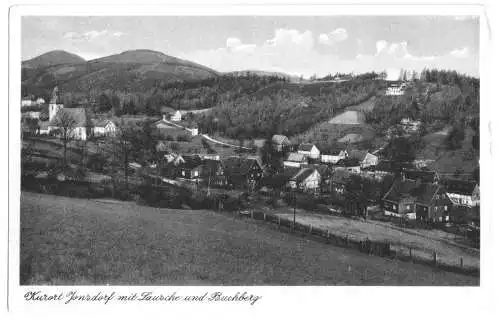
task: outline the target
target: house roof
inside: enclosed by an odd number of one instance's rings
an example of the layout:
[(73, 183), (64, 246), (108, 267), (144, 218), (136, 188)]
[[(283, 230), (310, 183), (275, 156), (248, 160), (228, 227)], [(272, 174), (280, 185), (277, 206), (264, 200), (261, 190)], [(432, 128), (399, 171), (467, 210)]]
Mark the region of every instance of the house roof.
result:
[(107, 123), (113, 123), (113, 122), (107, 119), (102, 119), (104, 120), (95, 120), (94, 122), (94, 126), (97, 127), (105, 127), (109, 124)]
[(287, 137), (283, 135), (279, 135), (277, 134), (272, 137), (272, 142), (275, 144), (282, 145), (280, 144), (285, 144), (289, 143), (289, 141)]
[(229, 174), (236, 175), (247, 175), (252, 166), (256, 164), (260, 166), (262, 168), (260, 165), (258, 160), (253, 158), (247, 158), (231, 157), (229, 158), (224, 160), (223, 163), (224, 170)]
[(301, 183), (315, 172), (315, 169), (307, 168), (302, 168), (289, 180), (294, 181), (298, 182), (296, 183)]
[(349, 157), (355, 159), (359, 161), (363, 161), (366, 157), (367, 154), (369, 153), (368, 150), (358, 150), (354, 149), (350, 151), (348, 155)]
[(307, 157), (305, 155), (298, 153), (293, 152), (289, 154), (287, 158), (287, 161), (294, 162), (303, 162), (307, 161)]
[(85, 108), (62, 108), (58, 111), (63, 111), (70, 116), (76, 121), (75, 126), (76, 127), (84, 127), (86, 126), (87, 116), (85, 112)]
[(220, 165), (222, 164), (221, 161), (209, 159), (205, 159), (204, 161), (203, 159), (203, 165), (204, 171), (205, 171), (209, 174), (216, 174), (217, 171), (219, 166)]
[(310, 152), (313, 148), (314, 146), (315, 148), (315, 145), (310, 143), (303, 143), (299, 145), (298, 150), (302, 151), (306, 151)]
[(472, 195), (473, 192), (476, 186), (476, 182), (471, 181), (467, 181), (456, 179), (447, 179), (442, 181), (443, 184), (447, 192), (450, 193), (460, 194), (467, 195)]
[(342, 159), (335, 164), (335, 166), (342, 167), (353, 167), (360, 166), (359, 161), (360, 160), (354, 159), (349, 157), (349, 158)]
[(305, 168), (315, 169), (321, 174), (319, 175), (323, 175), (327, 173), (329, 169), (329, 166), (320, 164), (311, 164), (309, 165), (305, 165)]
[(413, 197), (417, 203), (426, 205), (430, 204), (435, 193), (442, 187), (438, 184), (428, 183), (422, 183), (416, 180), (407, 180), (397, 179), (393, 184), (391, 188), (384, 197), (384, 200), (388, 200), (390, 201), (397, 202), (403, 198)]
[(160, 113), (167, 114), (171, 114), (175, 113), (175, 110), (173, 108), (166, 106), (162, 106), (160, 110), (162, 112)]
[(326, 155), (337, 156), (342, 153), (342, 152), (346, 150), (344, 149), (333, 149), (325, 151), (324, 152), (323, 150), (322, 155)]
[(185, 162), (186, 163), (183, 163), (182, 167), (188, 169), (193, 169), (201, 165), (202, 164), (202, 160), (200, 156), (196, 155), (183, 155), (182, 157)]
[(416, 180), (420, 180), (423, 182), (430, 183), (434, 182), (434, 179), (437, 174), (433, 171), (412, 170), (405, 170), (404, 172), (405, 176), (407, 179)]
[(349, 181), (352, 174), (353, 173), (351, 173), (345, 170), (340, 169), (336, 170), (335, 170), (331, 178), (331, 179), (334, 183), (343, 184), (347, 184)]

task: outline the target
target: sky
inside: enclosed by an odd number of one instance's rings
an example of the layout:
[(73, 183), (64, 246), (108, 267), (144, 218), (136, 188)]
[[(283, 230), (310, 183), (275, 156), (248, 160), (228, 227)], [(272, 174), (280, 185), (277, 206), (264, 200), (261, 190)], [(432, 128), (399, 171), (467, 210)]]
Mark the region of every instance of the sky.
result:
[(30, 16), (22, 18), (22, 59), (25, 60), (52, 50), (63, 50), (79, 55), (88, 60), (136, 49), (149, 49), (196, 62), (222, 72), (241, 70), (258, 70), (282, 72), (307, 77), (314, 75), (321, 77), (329, 73), (361, 73), (369, 71), (386, 71), (394, 73), (402, 68), (420, 71), (425, 67), (456, 70), (473, 76), (479, 76), (479, 18), (470, 16), (304, 16), (291, 17), (251, 16), (190, 17), (186, 16), (142, 17), (68, 17)]

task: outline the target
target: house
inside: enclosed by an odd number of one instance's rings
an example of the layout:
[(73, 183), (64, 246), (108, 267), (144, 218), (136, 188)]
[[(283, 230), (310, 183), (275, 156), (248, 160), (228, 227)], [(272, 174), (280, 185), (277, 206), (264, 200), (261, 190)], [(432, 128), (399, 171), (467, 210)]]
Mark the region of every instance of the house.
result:
[(165, 114), (163, 114), (162, 119), (158, 120), (153, 123), (152, 122), (152, 126), (157, 128), (158, 129), (168, 129), (177, 128), (176, 126), (170, 123), (167, 119), (167, 115)]
[(39, 98), (35, 101), (36, 105), (40, 105), (45, 104), (45, 100), (43, 98)]
[(424, 183), (418, 180), (397, 179), (382, 199), (383, 203), (384, 213), (386, 216), (390, 216), (411, 219), (417, 219), (421, 221), (432, 222), (448, 222), (450, 219), (450, 211), (452, 204), (445, 191), (441, 185), (432, 183)]
[(347, 157), (347, 151), (342, 149), (337, 149), (339, 150), (329, 150), (331, 151), (321, 153), (321, 155), (320, 159), (322, 163), (331, 164), (335, 164), (341, 159), (343, 159)]
[(209, 187), (226, 187), (228, 184), (228, 179), (225, 174), (224, 167), (220, 160), (207, 159), (203, 161), (202, 174), (203, 179), (206, 181)]
[(480, 205), (480, 198), (479, 185), (475, 182), (466, 181), (457, 179), (447, 179), (442, 181), (443, 186), (444, 185), (447, 195), (453, 203), (453, 204), (457, 206), (468, 207), (472, 207)]
[(325, 189), (327, 192), (334, 193), (332, 192), (342, 195), (345, 193), (348, 184), (352, 175), (352, 173), (346, 170), (342, 169), (337, 169), (333, 172), (332, 176), (325, 180), (324, 179), (325, 185)]
[(254, 189), (257, 183), (262, 179), (263, 173), (263, 166), (259, 159), (249, 157), (245, 158), (239, 157), (229, 157), (223, 161), (224, 172), (225, 176), (227, 176), (229, 184), (230, 184), (234, 187), (246, 187)]
[(321, 182), (321, 176), (317, 169), (311, 168), (302, 168), (294, 175), (288, 180), (288, 186), (293, 189), (297, 188), (303, 191), (315, 191), (319, 189)]
[(75, 122), (71, 131), (70, 136), (77, 140), (87, 140), (88, 134), (87, 128), (91, 126), (90, 119), (88, 119), (85, 108), (67, 108), (57, 106), (57, 112), (54, 114), (49, 115), (49, 120), (50, 124), (48, 127), (49, 133), (60, 130), (57, 124), (57, 113), (64, 113), (72, 118)]
[(193, 180), (197, 180), (201, 177), (202, 169), (203, 169), (202, 165), (202, 161), (199, 155), (185, 155), (181, 157), (184, 159), (184, 163), (180, 163), (180, 176), (183, 178)]
[(183, 155), (172, 153), (168, 153), (164, 155), (164, 158), (167, 164), (171, 164), (175, 166), (178, 166), (187, 162), (185, 160), (182, 156)]
[(200, 157), (202, 157), (202, 159), (207, 160), (214, 160), (218, 161), (222, 159), (221, 158), (220, 155), (216, 154), (204, 154)]
[(349, 157), (347, 158), (341, 159), (340, 161), (335, 164), (335, 169), (343, 169), (350, 172), (355, 173), (360, 173), (361, 169), (359, 161), (355, 159)]
[(293, 167), (298, 168), (302, 166), (303, 165), (307, 165), (308, 163), (307, 157), (304, 155), (299, 153), (291, 152), (293, 153), (289, 153), (286, 159), (285, 161), (284, 159), (283, 166), (286, 167)]
[(313, 144), (307, 143), (303, 143), (299, 145), (297, 152), (306, 156), (312, 159), (319, 159), (320, 157), (320, 152), (318, 148)]
[(413, 132), (418, 131), (421, 125), (421, 122), (419, 121), (414, 120), (410, 118), (403, 118), (400, 122), (400, 124), (405, 132)]
[(182, 117), (182, 116), (181, 112), (177, 110), (170, 118), (171, 121), (181, 121)]
[(34, 105), (35, 102), (30, 98), (28, 97), (26, 97), (21, 99), (21, 107), (24, 107)]
[(94, 121), (93, 130), (93, 135), (96, 136), (113, 136), (116, 134), (117, 128), (114, 122), (110, 121), (112, 120), (104, 119), (106, 120), (98, 120)]
[(49, 135), (50, 133), (50, 128), (49, 130), (50, 124), (50, 122), (46, 121), (40, 121), (39, 124), (38, 133), (36, 134), (41, 135)]
[(386, 95), (389, 96), (399, 96), (404, 94), (406, 86), (403, 84), (399, 82), (391, 82), (386, 90)]
[(377, 165), (378, 163), (378, 157), (370, 153), (366, 150), (357, 150), (353, 149), (348, 153), (348, 157), (359, 161), (360, 167), (363, 169), (368, 167)]
[(274, 149), (279, 152), (286, 150), (291, 146), (291, 144), (289, 140), (286, 136), (282, 135), (275, 134), (272, 138), (272, 144)]
[(387, 160), (381, 160), (377, 165), (368, 167), (363, 169), (361, 173), (362, 176), (369, 177), (379, 180), (383, 179), (386, 176), (393, 174), (393, 166), (391, 162)]

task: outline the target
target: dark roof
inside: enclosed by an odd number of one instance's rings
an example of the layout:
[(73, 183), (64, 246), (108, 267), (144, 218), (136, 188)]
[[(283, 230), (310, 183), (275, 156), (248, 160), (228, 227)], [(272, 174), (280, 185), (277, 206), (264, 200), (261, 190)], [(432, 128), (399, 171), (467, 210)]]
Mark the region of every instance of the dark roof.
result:
[(331, 178), (331, 180), (335, 183), (342, 184), (346, 184), (349, 182), (351, 175), (351, 173), (345, 170), (344, 170), (338, 169), (340, 170), (335, 170)]
[(393, 184), (389, 190), (384, 197), (384, 200), (388, 200), (390, 201), (397, 202), (405, 197), (413, 197), (412, 192), (418, 185), (417, 181), (411, 180), (405, 180), (397, 179)]
[(422, 183), (418, 181), (414, 180), (407, 180), (397, 179), (393, 184), (391, 188), (384, 197), (384, 200), (388, 200), (390, 201), (397, 202), (401, 199), (407, 197), (411, 197), (415, 198), (416, 202), (426, 205), (430, 204), (434, 195), (440, 188), (440, 184), (426, 183)]
[(345, 151), (345, 149), (329, 149), (331, 150), (323, 151), (322, 151), (321, 155), (328, 155), (337, 156), (343, 151)]
[(103, 119), (105, 120), (95, 120), (94, 122), (94, 126), (99, 127), (105, 127), (108, 123), (112, 123), (113, 122), (107, 119)]
[(235, 157), (231, 157), (229, 158), (224, 160), (223, 163), (224, 170), (229, 174), (236, 175), (247, 175), (249, 171), (254, 164), (258, 164), (260, 166), (258, 161), (256, 159), (252, 159)]
[(405, 177), (408, 179), (415, 180), (420, 180), (423, 182), (431, 183), (435, 181), (435, 176), (437, 175), (436, 173), (432, 171), (412, 170), (404, 170)]
[(209, 174), (216, 174), (216, 173), (218, 169), (219, 165), (221, 165), (221, 161), (217, 160), (206, 159), (204, 160), (203, 161), (203, 169)]
[(381, 161), (376, 165), (369, 166), (369, 167), (365, 169), (368, 171), (391, 172), (393, 171), (393, 170), (391, 162), (386, 160), (382, 160), (384, 161)]
[(161, 112), (162, 113), (167, 114), (171, 114), (175, 113), (175, 110), (173, 108), (166, 106), (164, 106), (160, 108)]
[(357, 159), (359, 161), (363, 161), (368, 153), (369, 153), (368, 150), (358, 150), (352, 149), (348, 154), (349, 158)]
[(306, 168), (315, 169), (321, 174), (319, 175), (323, 175), (328, 172), (329, 167), (327, 165), (317, 164), (309, 164), (311, 165), (307, 165), (303, 166)]
[(471, 181), (467, 181), (456, 179), (447, 179), (442, 181), (443, 184), (447, 192), (450, 193), (460, 194), (467, 195), (472, 195), (473, 192), (476, 186), (476, 182)]
[(335, 166), (342, 167), (353, 167), (360, 166), (359, 161), (356, 159), (350, 158), (346, 158), (338, 161), (335, 165)]
[(311, 151), (314, 146), (316, 145), (308, 143), (307, 143), (303, 143), (299, 145), (298, 150), (305, 151)]
[(182, 155), (183, 159), (184, 159), (185, 163), (183, 163), (182, 167), (188, 169), (193, 169), (201, 165), (202, 164), (202, 160), (200, 156), (196, 155)]

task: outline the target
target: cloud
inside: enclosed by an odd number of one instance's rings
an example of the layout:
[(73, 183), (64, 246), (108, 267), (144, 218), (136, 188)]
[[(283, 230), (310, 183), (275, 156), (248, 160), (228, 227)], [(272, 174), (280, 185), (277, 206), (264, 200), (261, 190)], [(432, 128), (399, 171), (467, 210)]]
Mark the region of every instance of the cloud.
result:
[(80, 33), (76, 32), (66, 32), (63, 36), (63, 37), (72, 41), (91, 41), (99, 37), (106, 36), (120, 37), (126, 34), (124, 33), (119, 31), (111, 33), (106, 29), (100, 31), (94, 30), (89, 31)]
[(465, 58), (469, 57), (469, 51), (468, 47), (465, 47), (461, 49), (456, 49), (451, 51), (450, 54), (451, 55), (454, 57), (459, 58)]
[(332, 45), (335, 43), (341, 42), (347, 39), (348, 35), (347, 31), (343, 28), (338, 28), (333, 31), (329, 33), (324, 33), (319, 35), (318, 39), (319, 43), (326, 45)]

